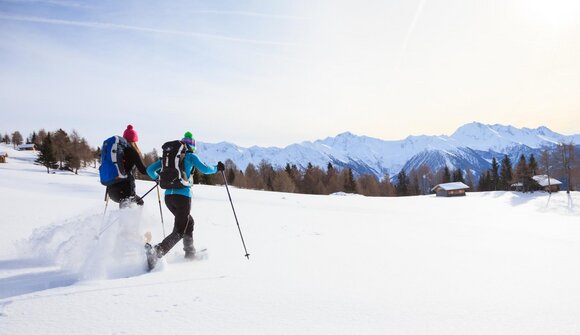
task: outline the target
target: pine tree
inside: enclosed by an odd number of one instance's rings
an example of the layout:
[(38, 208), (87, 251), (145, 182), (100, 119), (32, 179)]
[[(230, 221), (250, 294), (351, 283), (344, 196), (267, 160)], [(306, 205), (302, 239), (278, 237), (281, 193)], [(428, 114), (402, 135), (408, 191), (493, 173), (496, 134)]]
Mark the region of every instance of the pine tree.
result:
[(444, 167), (443, 178), (442, 183), (447, 183), (451, 182), (451, 174), (449, 169), (448, 166), (446, 166)]
[(405, 196), (409, 194), (409, 189), (408, 191), (409, 185), (409, 180), (404, 170), (401, 170), (397, 176), (397, 179), (396, 192), (398, 196)]
[(40, 147), (38, 157), (35, 162), (47, 168), (47, 173), (50, 173), (50, 168), (54, 169), (58, 167), (56, 159), (54, 155), (52, 144), (51, 134), (49, 132)]
[(531, 176), (533, 176), (537, 175), (538, 165), (533, 153), (530, 156), (528, 164), (528, 169)]
[(456, 169), (453, 171), (453, 175), (452, 180), (455, 182), (462, 182), (463, 184), (464, 180), (463, 175), (461, 170), (460, 169)]
[(509, 190), (513, 178), (512, 171), (512, 164), (510, 158), (506, 155), (504, 155), (504, 157), (501, 162), (500, 179), (499, 178), (500, 181), (498, 189), (505, 190)]
[(355, 193), (357, 188), (355, 179), (353, 175), (352, 169), (348, 168), (344, 170), (344, 176), (345, 174), (344, 183), (344, 191), (347, 193)]
[(527, 192), (533, 190), (533, 180), (530, 173), (526, 160), (525, 155), (522, 154), (516, 166), (515, 176), (515, 180), (522, 185), (522, 191)]
[(500, 182), (499, 177), (499, 165), (495, 157), (495, 155), (492, 160), (491, 177), (491, 190), (497, 190)]

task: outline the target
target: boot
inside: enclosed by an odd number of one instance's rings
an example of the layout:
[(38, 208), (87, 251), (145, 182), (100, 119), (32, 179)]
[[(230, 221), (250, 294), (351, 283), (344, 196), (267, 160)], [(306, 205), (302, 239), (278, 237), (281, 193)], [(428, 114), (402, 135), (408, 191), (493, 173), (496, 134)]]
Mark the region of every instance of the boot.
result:
[(157, 245), (153, 247), (150, 243), (146, 243), (145, 246), (146, 253), (148, 266), (148, 270), (151, 271), (156, 265), (156, 264), (161, 257), (163, 257), (163, 253), (161, 249)]
[(184, 236), (183, 238), (183, 242), (184, 248), (182, 249), (186, 252), (184, 257), (189, 260), (190, 260), (194, 259), (195, 255), (195, 249), (193, 243), (193, 237), (191, 236)]

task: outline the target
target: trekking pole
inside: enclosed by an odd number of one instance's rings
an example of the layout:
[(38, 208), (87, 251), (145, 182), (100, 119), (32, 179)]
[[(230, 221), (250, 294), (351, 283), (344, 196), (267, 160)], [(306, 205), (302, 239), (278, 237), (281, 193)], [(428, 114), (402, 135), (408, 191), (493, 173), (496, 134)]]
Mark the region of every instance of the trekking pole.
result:
[(242, 233), (238, 220), (233, 203), (229, 190), (227, 181), (225, 175), (224, 171), (223, 170), (221, 171), (224, 181), (229, 199), (233, 212), (236, 222), (240, 235), (245, 252), (245, 256), (249, 261), (249, 254), (246, 247)]
[(154, 186), (142, 196), (139, 198), (142, 199), (148, 195), (152, 190), (153, 192), (153, 189), (157, 187), (157, 182), (155, 186)]
[(111, 226), (119, 220), (119, 218), (117, 217), (109, 224), (103, 229), (95, 236), (95, 239), (98, 240), (104, 232), (108, 230)]
[(162, 211), (162, 207), (160, 199), (160, 195), (159, 186), (157, 182), (156, 186), (157, 190), (158, 200), (160, 212), (162, 226), (164, 238), (166, 237), (164, 225), (164, 223)]
[(107, 188), (105, 191), (105, 207), (103, 215), (103, 219), (105, 217), (107, 210), (109, 197)]

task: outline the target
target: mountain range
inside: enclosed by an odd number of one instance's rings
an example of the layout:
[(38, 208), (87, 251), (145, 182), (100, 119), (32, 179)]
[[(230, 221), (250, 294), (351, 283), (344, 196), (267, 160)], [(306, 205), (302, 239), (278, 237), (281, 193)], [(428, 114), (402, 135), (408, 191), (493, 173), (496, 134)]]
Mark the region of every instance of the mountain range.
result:
[(275, 167), (284, 168), (289, 162), (304, 170), (310, 163), (325, 169), (329, 162), (340, 168), (351, 168), (356, 175), (369, 174), (382, 178), (387, 174), (393, 177), (403, 169), (407, 172), (424, 164), (435, 172), (446, 165), (451, 169), (471, 170), (475, 176), (490, 168), (493, 156), (499, 161), (506, 154), (515, 162), (522, 153), (528, 156), (533, 152), (538, 158), (542, 148), (556, 145), (560, 143), (580, 143), (580, 135), (562, 135), (543, 126), (535, 129), (514, 127), (507, 125), (488, 125), (473, 121), (460, 127), (451, 135), (429, 136), (410, 136), (402, 140), (388, 141), (366, 136), (360, 136), (347, 132), (324, 139), (293, 144), (283, 148), (254, 146), (247, 148), (224, 142), (214, 144), (200, 143), (199, 148), (206, 161), (231, 159), (239, 169), (244, 170), (250, 163), (258, 166), (263, 159)]

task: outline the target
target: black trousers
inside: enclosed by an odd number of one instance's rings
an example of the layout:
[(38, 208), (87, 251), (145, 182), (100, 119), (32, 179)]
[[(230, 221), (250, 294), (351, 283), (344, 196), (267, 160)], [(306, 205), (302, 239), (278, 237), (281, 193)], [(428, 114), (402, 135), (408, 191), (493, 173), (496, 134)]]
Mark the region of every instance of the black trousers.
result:
[(134, 202), (141, 206), (144, 203), (142, 199), (136, 195), (135, 188), (135, 180), (134, 176), (130, 174), (126, 179), (120, 182), (107, 186), (107, 192), (111, 200), (119, 204), (121, 208), (128, 205), (130, 202)]
[(135, 195), (135, 182), (133, 177), (130, 174), (126, 179), (120, 182), (107, 186), (107, 191), (109, 195), (110, 199), (117, 203), (119, 203), (124, 200), (130, 198)]
[(182, 238), (184, 238), (192, 243), (193, 239), (192, 239), (194, 224), (194, 220), (190, 214), (191, 208), (191, 198), (181, 195), (165, 195), (165, 202), (167, 207), (175, 217), (173, 231), (160, 243), (157, 246), (158, 251), (162, 256), (169, 252)]

